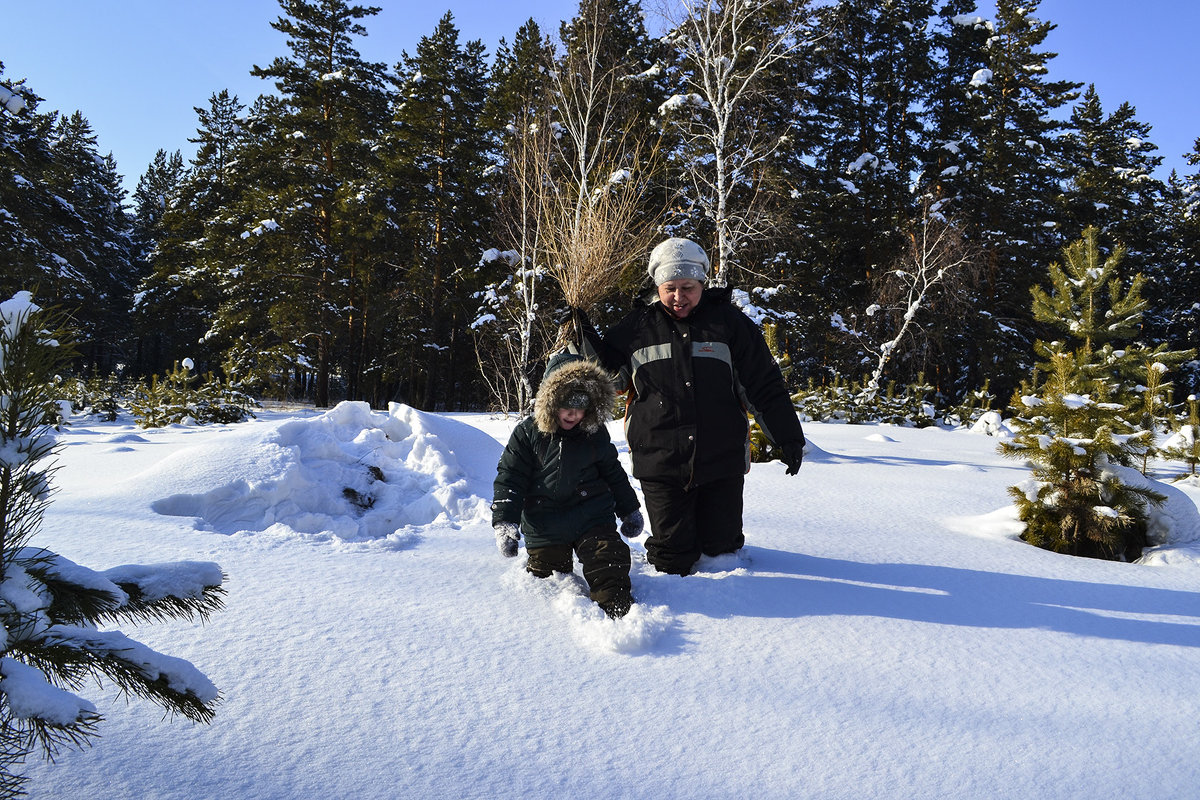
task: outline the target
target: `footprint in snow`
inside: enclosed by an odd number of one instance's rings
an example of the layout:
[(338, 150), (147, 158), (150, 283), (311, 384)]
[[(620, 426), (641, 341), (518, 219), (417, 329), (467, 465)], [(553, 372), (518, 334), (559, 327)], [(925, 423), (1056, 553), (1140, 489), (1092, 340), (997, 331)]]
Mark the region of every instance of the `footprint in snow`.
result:
[(522, 564), (517, 564), (504, 573), (503, 581), (506, 586), (537, 601), (567, 621), (573, 636), (579, 643), (591, 649), (629, 655), (648, 652), (670, 626), (674, 617), (666, 607), (635, 602), (626, 616), (618, 619), (610, 619), (589, 597), (586, 583), (579, 574), (554, 574), (547, 578), (539, 579), (525, 571)]

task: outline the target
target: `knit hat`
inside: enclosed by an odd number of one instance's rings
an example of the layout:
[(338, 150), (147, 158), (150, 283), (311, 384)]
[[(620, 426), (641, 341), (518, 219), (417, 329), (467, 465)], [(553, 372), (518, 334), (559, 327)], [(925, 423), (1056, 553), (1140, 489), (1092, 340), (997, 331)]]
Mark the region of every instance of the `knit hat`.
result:
[(566, 395), (562, 401), (561, 408), (568, 409), (585, 410), (590, 407), (590, 397), (586, 391), (580, 390), (575, 390)]
[(671, 280), (691, 279), (703, 282), (707, 279), (711, 264), (703, 249), (692, 240), (672, 236), (654, 247), (649, 260), (648, 273), (656, 286)]

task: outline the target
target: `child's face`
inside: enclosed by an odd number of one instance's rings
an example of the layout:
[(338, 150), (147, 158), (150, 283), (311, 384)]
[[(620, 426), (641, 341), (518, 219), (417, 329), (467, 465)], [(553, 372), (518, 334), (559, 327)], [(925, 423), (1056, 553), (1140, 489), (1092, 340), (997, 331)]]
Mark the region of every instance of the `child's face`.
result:
[(585, 410), (581, 409), (562, 408), (557, 411), (558, 422), (561, 429), (566, 430), (571, 430), (580, 422), (585, 415)]

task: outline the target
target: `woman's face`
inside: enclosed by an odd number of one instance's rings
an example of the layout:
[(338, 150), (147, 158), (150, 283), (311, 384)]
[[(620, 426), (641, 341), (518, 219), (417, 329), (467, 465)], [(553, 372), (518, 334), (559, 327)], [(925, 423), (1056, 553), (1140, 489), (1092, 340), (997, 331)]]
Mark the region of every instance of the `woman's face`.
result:
[(659, 300), (669, 313), (677, 319), (684, 319), (693, 311), (700, 299), (704, 287), (700, 282), (693, 279), (681, 279), (664, 282), (657, 287)]

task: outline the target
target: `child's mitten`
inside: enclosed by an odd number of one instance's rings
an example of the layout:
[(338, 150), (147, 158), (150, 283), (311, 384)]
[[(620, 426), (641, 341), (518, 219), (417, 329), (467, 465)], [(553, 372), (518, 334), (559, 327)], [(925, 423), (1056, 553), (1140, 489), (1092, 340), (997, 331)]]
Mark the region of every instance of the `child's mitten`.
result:
[(494, 525), (497, 546), (501, 554), (507, 558), (515, 557), (518, 553), (519, 527), (516, 523), (508, 522), (501, 522)]

